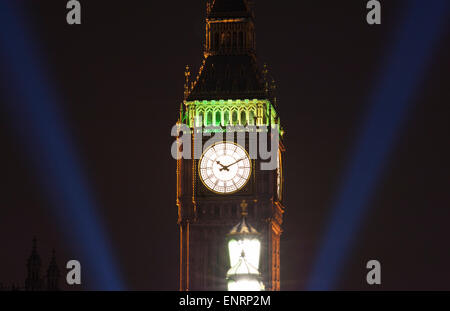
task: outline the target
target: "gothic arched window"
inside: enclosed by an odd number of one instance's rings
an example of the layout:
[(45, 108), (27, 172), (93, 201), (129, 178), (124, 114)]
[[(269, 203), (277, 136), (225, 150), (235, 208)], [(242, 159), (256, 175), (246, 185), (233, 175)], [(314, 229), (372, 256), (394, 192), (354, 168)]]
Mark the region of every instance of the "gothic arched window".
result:
[(224, 116), (224, 124), (225, 126), (230, 124), (230, 116), (229, 111), (225, 111)]
[(197, 113), (196, 118), (196, 126), (198, 127), (202, 126), (204, 121), (203, 120), (203, 111), (199, 110)]
[(255, 121), (254, 120), (255, 118), (253, 110), (251, 112), (250, 110), (249, 117), (249, 124), (251, 125), (255, 125)]
[(226, 39), (225, 37), (226, 37), (225, 33), (222, 32), (221, 34), (220, 43), (220, 49), (224, 48), (226, 43), (226, 41), (225, 43)]
[(243, 49), (244, 45), (244, 35), (242, 31), (240, 31), (239, 34), (239, 48), (242, 49)]
[(241, 113), (241, 125), (242, 125), (246, 126), (247, 124), (247, 118), (246, 113), (247, 112), (243, 111)]
[(219, 111), (217, 111), (215, 115), (215, 124), (216, 126), (220, 126), (221, 124), (221, 112)]
[(210, 110), (205, 116), (205, 125), (208, 126), (212, 125), (213, 119), (213, 114)]
[(210, 74), (212, 79), (214, 79), (216, 75), (216, 72), (214, 64), (212, 64), (211, 67)]
[(237, 125), (238, 123), (238, 113), (237, 111), (233, 111), (232, 118), (232, 123), (233, 125)]
[(227, 32), (226, 37), (226, 47), (229, 48), (231, 47), (231, 33), (229, 32)]

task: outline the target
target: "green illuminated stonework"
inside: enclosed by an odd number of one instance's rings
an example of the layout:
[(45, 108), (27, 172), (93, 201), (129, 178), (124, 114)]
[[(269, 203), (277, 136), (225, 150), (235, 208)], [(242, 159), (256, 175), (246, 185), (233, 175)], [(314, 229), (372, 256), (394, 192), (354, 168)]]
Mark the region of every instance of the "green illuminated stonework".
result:
[(267, 126), (278, 123), (276, 111), (269, 100), (247, 99), (243, 100), (217, 100), (185, 101), (185, 117), (186, 123), (189, 127), (216, 126), (225, 127), (229, 125), (240, 125), (245, 126), (250, 125), (263, 126)]

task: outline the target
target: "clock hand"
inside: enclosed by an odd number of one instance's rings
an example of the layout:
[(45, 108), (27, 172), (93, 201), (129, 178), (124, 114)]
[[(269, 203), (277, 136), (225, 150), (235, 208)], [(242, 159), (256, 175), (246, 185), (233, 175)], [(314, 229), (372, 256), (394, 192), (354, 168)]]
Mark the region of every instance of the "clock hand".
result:
[(222, 166), (222, 170), (221, 168), (220, 171), (225, 170), (229, 171), (229, 167), (234, 165), (238, 163), (243, 160), (245, 159), (243, 158), (229, 165), (225, 166), (224, 166), (220, 164)]
[(220, 161), (217, 161), (215, 162), (221, 166), (223, 167), (219, 170), (222, 171), (224, 170), (229, 171), (228, 167), (227, 167), (222, 164), (221, 163)]

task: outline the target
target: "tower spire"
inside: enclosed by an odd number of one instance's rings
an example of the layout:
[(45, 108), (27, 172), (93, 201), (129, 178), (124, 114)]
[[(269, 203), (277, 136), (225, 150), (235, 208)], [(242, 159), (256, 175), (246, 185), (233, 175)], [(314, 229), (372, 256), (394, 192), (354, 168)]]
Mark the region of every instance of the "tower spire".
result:
[(58, 291), (59, 289), (59, 283), (60, 273), (56, 260), (56, 253), (54, 248), (52, 251), (52, 255), (51, 260), (49, 264), (49, 266), (47, 270), (47, 290), (50, 291)]
[(27, 264), (27, 277), (25, 283), (25, 289), (29, 291), (37, 291), (42, 290), (42, 280), (40, 274), (41, 266), (42, 264), (41, 259), (37, 251), (37, 240), (34, 236), (32, 244), (32, 251), (28, 259)]

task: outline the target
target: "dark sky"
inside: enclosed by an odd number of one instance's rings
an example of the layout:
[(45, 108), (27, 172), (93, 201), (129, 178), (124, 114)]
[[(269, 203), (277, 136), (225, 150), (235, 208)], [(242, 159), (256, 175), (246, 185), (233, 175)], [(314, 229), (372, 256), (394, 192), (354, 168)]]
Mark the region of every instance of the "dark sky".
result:
[[(178, 283), (178, 235), (175, 193), (176, 164), (169, 154), (172, 141), (170, 130), (177, 118), (178, 108), (183, 95), (184, 68), (187, 63), (197, 70), (202, 59), (202, 43), (204, 32), (205, 1), (82, 1), (82, 26), (68, 26), (65, 21), (65, 1), (22, 1), (20, 3), (41, 52), (49, 76), (61, 99), (60, 105), (99, 209), (127, 288), (143, 290), (176, 290)], [(259, 0), (257, 4), (257, 45), (259, 61), (268, 63), (278, 83), (281, 120), (286, 131), (285, 205), (287, 209), (282, 240), (282, 290), (301, 290), (305, 288), (343, 172), (359, 129), (361, 118), (389, 47), (392, 33), (399, 24), (409, 1), (383, 1), (383, 20), (381, 26), (368, 26), (365, 20), (365, 1), (275, 1)], [(385, 290), (450, 289), (450, 249), (448, 241), (450, 236), (449, 153), (450, 53), (450, 31), (446, 31), (414, 96), (407, 122), (394, 149), (391, 153), (370, 205), (370, 209), (340, 278), (337, 290), (372, 289), (365, 284), (366, 261), (379, 258), (383, 268), (383, 284), (380, 288)], [(61, 234), (58, 220), (53, 216), (39, 179), (12, 128), (9, 117), (2, 108), (0, 167), (2, 178), (0, 191), (0, 282), (23, 283), (26, 259), (29, 254), (33, 235), (39, 238), (39, 250), (46, 266), (53, 246), (57, 249), (59, 264), (77, 257)]]

